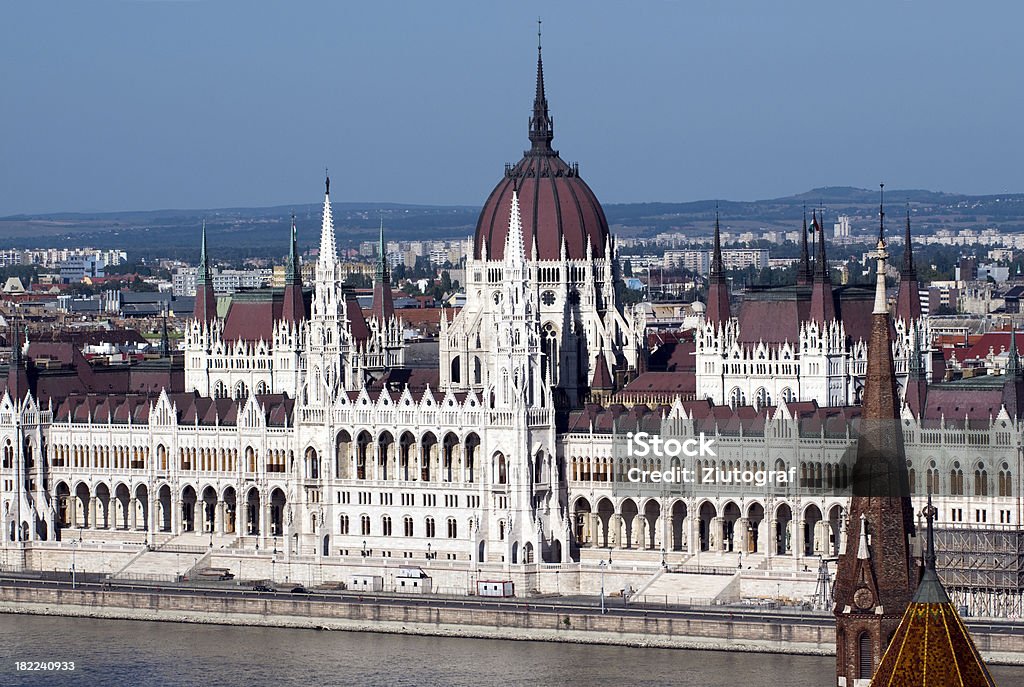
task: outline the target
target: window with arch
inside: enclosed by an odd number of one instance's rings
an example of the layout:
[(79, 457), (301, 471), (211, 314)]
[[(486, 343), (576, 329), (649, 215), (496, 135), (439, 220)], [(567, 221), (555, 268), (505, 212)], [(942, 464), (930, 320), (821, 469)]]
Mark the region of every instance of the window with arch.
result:
[(235, 385), (234, 392), (234, 400), (239, 401), (244, 400), (249, 396), (248, 388), (244, 382), (239, 382)]
[(447, 518), (447, 534), (448, 538), (452, 539), (456, 539), (458, 536), (458, 531), (457, 522), (455, 518)]
[(213, 393), (215, 399), (222, 399), (227, 397), (227, 387), (223, 381), (219, 381), (215, 383)]
[(428, 516), (425, 521), (426, 537), (429, 538), (435, 538), (435, 522), (433, 517)]
[(794, 393), (791, 388), (787, 387), (782, 390), (781, 395), (782, 400), (786, 403), (790, 403), (794, 402), (795, 398)]
[(927, 491), (932, 494), (939, 494), (939, 474), (936, 463), (933, 459), (932, 461), (930, 461), (926, 476), (927, 482)]
[(998, 496), (1002, 496), (1009, 497), (1013, 496), (1011, 473), (1008, 463), (1004, 462), (998, 475)]
[(917, 494), (917, 490), (916, 471), (911, 460), (906, 461), (908, 469), (909, 483), (910, 494)]
[(989, 491), (987, 470), (985, 469), (984, 464), (979, 462), (975, 470), (974, 477), (975, 484), (974, 487), (975, 496), (987, 496)]
[(959, 462), (958, 461), (954, 461), (950, 474), (950, 495), (963, 495), (964, 489), (964, 478), (963, 471)]
[(370, 519), (368, 515), (361, 515), (361, 534), (365, 536), (370, 534)]
[(341, 535), (345, 535), (349, 534), (349, 528), (350, 524), (348, 515), (344, 514), (340, 516), (339, 525), (339, 532)]
[(386, 515), (382, 517), (382, 532), (383, 536), (392, 536), (392, 520), (390, 516)]
[(756, 391), (755, 402), (756, 408), (760, 409), (770, 405), (770, 396), (765, 388), (761, 387)]
[(409, 537), (414, 536), (414, 521), (412, 516), (404, 516), (404, 536)]
[(729, 394), (729, 405), (733, 408), (745, 405), (746, 403), (746, 398), (744, 393), (738, 387), (734, 387)]

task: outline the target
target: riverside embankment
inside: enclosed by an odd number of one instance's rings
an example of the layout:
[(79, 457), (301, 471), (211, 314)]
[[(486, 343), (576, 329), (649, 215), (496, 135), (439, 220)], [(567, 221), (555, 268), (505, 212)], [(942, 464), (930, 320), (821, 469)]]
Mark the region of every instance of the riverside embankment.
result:
[[(0, 612), (47, 615), (235, 625), (253, 625), (334, 630), (600, 644), (666, 648), (724, 650), (772, 653), (825, 655), (834, 654), (834, 633), (832, 617), (822, 613), (787, 613), (740, 609), (709, 609), (614, 607), (602, 615), (599, 608), (541, 599), (537, 601), (374, 596), (347, 594), (317, 594), (255, 593), (235, 588), (166, 588), (124, 585), (109, 587), (103, 584), (71, 586), (65, 583), (0, 579)], [(1024, 664), (1024, 628), (1020, 624), (987, 622), (972, 624), (972, 632), (983, 655), (992, 663)]]

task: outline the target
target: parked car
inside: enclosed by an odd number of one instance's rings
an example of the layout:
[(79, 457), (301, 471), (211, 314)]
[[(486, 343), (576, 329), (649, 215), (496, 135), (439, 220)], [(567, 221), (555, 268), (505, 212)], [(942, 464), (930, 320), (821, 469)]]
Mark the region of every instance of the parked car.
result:
[(300, 585), (295, 587), (291, 589), (291, 594), (307, 594), (310, 592), (306, 588)]
[(276, 591), (267, 585), (262, 584), (258, 584), (253, 586), (253, 591), (260, 592), (271, 592)]

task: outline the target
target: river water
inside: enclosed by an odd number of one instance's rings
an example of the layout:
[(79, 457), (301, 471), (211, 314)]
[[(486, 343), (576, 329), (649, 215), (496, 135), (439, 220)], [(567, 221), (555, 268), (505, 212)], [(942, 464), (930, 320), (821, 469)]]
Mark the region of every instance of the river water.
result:
[[(247, 687), (306, 687), (326, 685), (400, 687), (451, 685), (482, 687), (534, 687), (552, 685), (610, 686), (679, 685), (698, 687), (769, 686), (826, 687), (834, 684), (834, 658), (594, 646), (552, 643), (443, 638), (307, 630), (8, 615), (0, 614), (0, 686), (116, 685), (135, 687), (162, 687), (184, 685), (227, 685)], [(75, 671), (17, 671), (16, 661), (75, 662)], [(996, 666), (992, 671), (996, 682), (1004, 687), (1024, 684), (1024, 668)]]

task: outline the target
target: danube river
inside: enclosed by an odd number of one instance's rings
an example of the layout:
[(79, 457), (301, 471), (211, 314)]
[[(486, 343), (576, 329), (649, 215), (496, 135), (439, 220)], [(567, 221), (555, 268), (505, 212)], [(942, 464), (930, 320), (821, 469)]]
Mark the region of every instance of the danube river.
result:
[[(834, 658), (630, 648), (550, 643), (424, 637), (306, 630), (7, 615), (0, 614), (1, 684), (6, 686), (119, 685), (134, 687), (164, 687), (181, 685), (271, 687), (347, 686), (418, 687), (445, 685), (491, 687), (680, 685), (698, 687), (785, 685), (789, 687), (831, 687)], [(1024, 668), (994, 667), (992, 676), (1003, 686), (1024, 684)], [(16, 662), (73, 662), (74, 671), (19, 671)]]

